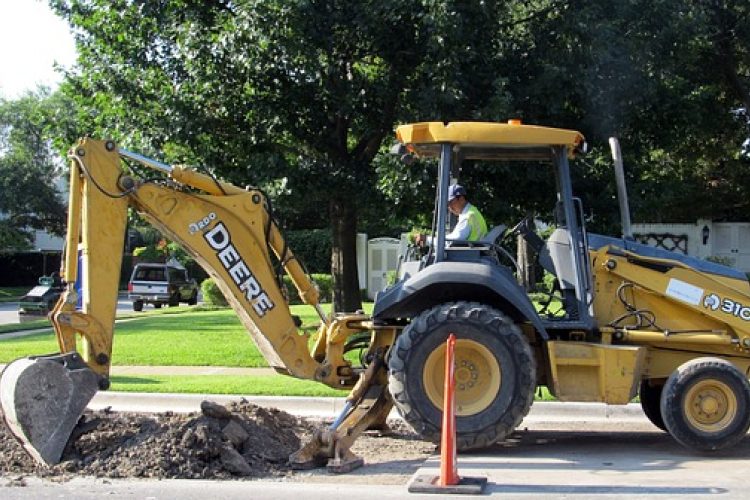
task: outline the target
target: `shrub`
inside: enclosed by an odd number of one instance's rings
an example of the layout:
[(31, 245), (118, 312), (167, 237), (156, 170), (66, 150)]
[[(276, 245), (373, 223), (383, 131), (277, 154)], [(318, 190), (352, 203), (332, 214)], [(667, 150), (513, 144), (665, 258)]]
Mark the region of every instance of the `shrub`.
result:
[(136, 247), (133, 251), (133, 256), (137, 258), (139, 262), (166, 262), (169, 256), (167, 248), (167, 244), (165, 240), (160, 240), (158, 244), (153, 244), (141, 247)]
[[(331, 275), (325, 274), (312, 274), (311, 277), (318, 287), (320, 296), (319, 301), (322, 302), (331, 302), (333, 294), (332, 291), (332, 279)], [(297, 305), (303, 303), (295, 286), (293, 285), (289, 276), (284, 276), (284, 286), (288, 293), (290, 305)]]
[(284, 237), (289, 247), (301, 263), (303, 263), (308, 272), (313, 273), (322, 273), (330, 271), (331, 261), (331, 232), (327, 229), (319, 229), (315, 230), (298, 230), (285, 232)]
[(202, 282), (201, 287), (204, 303), (213, 306), (218, 306), (225, 307), (229, 305), (227, 300), (212, 278), (207, 278)]
[(50, 275), (51, 273), (60, 269), (61, 252), (15, 252), (13, 253), (0, 253), (0, 267), (3, 271), (0, 274), (0, 286), (15, 287), (32, 287), (37, 285), (39, 277), (43, 275)]
[(726, 256), (707, 256), (704, 260), (715, 263), (729, 267), (731, 267), (735, 264), (735, 260), (733, 258)]

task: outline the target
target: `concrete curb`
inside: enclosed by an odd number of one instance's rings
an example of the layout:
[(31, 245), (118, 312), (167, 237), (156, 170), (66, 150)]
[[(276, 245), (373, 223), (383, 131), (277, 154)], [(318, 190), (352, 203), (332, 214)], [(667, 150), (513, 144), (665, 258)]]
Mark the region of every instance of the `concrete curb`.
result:
[(211, 401), (223, 405), (244, 400), (262, 407), (278, 409), (294, 415), (325, 418), (336, 416), (344, 409), (346, 399), (333, 397), (282, 397), (246, 395), (182, 394), (132, 393), (114, 392), (98, 392), (89, 404), (89, 408), (95, 410), (109, 407), (115, 411), (147, 413), (155, 412), (159, 413), (169, 411), (179, 413), (187, 413), (200, 411), (200, 404), (204, 401)]
[[(327, 418), (336, 417), (345, 407), (345, 398), (331, 397), (285, 397), (241, 395), (184, 394), (129, 393), (116, 392), (98, 392), (88, 407), (97, 410), (109, 407), (115, 411), (148, 413), (169, 411), (181, 413), (199, 412), (201, 402), (206, 400), (222, 404), (243, 400), (264, 407), (278, 409), (294, 415)], [(561, 422), (576, 421), (583, 422), (622, 421), (647, 421), (638, 403), (621, 406), (612, 406), (600, 403), (535, 402), (523, 422)], [(390, 415), (394, 418), (400, 418), (395, 410)]]

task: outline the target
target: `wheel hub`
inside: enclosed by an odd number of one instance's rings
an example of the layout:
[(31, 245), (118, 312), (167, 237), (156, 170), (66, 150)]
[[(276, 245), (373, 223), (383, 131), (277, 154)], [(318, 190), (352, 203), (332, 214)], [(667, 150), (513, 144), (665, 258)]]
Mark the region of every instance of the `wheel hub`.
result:
[[(457, 416), (467, 416), (479, 413), (491, 405), (500, 389), (502, 373), (499, 363), (489, 350), (484, 346), (471, 340), (457, 339), (455, 347), (455, 364), (454, 375), (456, 383), (456, 392), (455, 396)], [(439, 408), (443, 406), (445, 375), (445, 349), (436, 349), (427, 359), (424, 369), (424, 383), (427, 395), (432, 403)]]
[(708, 417), (712, 415), (716, 415), (720, 410), (722, 406), (716, 396), (712, 394), (706, 395), (701, 395), (697, 403), (698, 411), (702, 416)]
[(698, 429), (707, 432), (716, 432), (724, 428), (732, 422), (737, 411), (738, 405), (736, 398), (728, 386), (718, 381), (706, 381), (695, 385), (686, 395), (687, 415), (689, 422)]
[(455, 378), (457, 387), (459, 391), (473, 388), (477, 384), (479, 377), (479, 371), (474, 363), (471, 362), (464, 359), (459, 362), (455, 370)]

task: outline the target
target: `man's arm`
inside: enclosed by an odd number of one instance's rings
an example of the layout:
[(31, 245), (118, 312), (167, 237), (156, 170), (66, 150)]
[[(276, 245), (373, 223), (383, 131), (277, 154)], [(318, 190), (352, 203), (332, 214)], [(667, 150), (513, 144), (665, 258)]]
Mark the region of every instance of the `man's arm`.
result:
[(455, 227), (450, 233), (446, 235), (446, 240), (468, 240), (471, 234), (471, 226), (469, 222), (468, 217), (460, 217)]

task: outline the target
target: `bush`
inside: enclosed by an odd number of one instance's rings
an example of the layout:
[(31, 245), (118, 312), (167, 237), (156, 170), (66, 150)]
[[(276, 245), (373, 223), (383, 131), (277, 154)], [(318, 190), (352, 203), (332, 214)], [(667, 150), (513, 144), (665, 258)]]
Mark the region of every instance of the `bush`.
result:
[(285, 232), (284, 236), (289, 248), (309, 273), (325, 273), (330, 272), (331, 266), (332, 245), (331, 240), (331, 232), (327, 229), (318, 229), (316, 230), (297, 230)]
[[(319, 301), (322, 302), (331, 302), (333, 294), (332, 287), (332, 277), (328, 274), (312, 274), (311, 277), (318, 287), (320, 296)], [(288, 293), (290, 305), (297, 305), (303, 303), (296, 288), (291, 281), (290, 276), (284, 276), (284, 286)]]
[(707, 256), (704, 260), (715, 263), (729, 267), (731, 267), (735, 264), (735, 260), (733, 258), (726, 256)]
[[(206, 305), (220, 307), (226, 307), (229, 305), (227, 300), (212, 278), (207, 278), (202, 282), (201, 287), (203, 295), (203, 300)], [(332, 279), (330, 275), (324, 274), (313, 274), (311, 277), (318, 287), (320, 294), (320, 303), (332, 302)], [(284, 276), (284, 286), (289, 296), (290, 305), (298, 305), (303, 303), (298, 293), (289, 276)]]
[(38, 278), (45, 274), (47, 275), (60, 270), (61, 252), (19, 252), (15, 253), (0, 253), (0, 267), (3, 271), (0, 274), (0, 286), (9, 287), (32, 287), (38, 285)]
[(166, 240), (161, 239), (158, 243), (140, 247), (136, 247), (133, 251), (133, 256), (137, 258), (139, 262), (154, 263), (163, 263), (167, 261), (169, 257), (169, 252)]
[(201, 287), (204, 303), (211, 306), (227, 307), (229, 305), (227, 300), (212, 278), (207, 278), (202, 282)]

